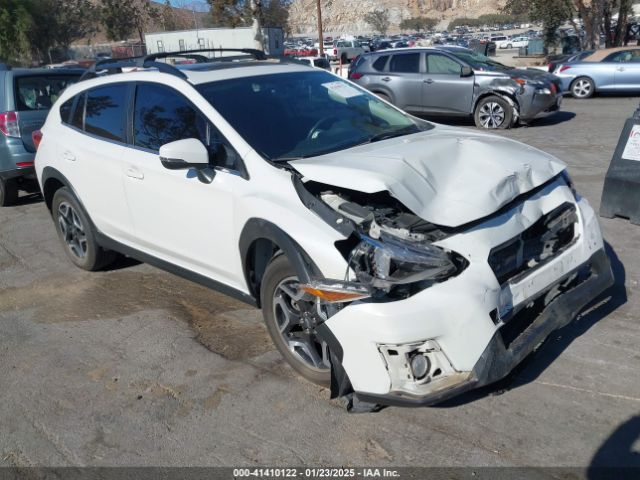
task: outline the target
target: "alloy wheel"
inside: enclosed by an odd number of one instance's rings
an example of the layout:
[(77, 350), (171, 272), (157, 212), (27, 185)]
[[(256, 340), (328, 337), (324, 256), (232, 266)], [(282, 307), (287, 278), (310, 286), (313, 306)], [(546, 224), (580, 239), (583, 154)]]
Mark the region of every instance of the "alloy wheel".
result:
[(499, 127), (504, 122), (505, 116), (505, 112), (502, 106), (495, 102), (486, 102), (481, 108), (479, 114), (480, 122), (483, 127), (489, 129), (495, 129)]
[(298, 280), (294, 277), (288, 277), (280, 282), (274, 291), (273, 302), (273, 313), (281, 336), (289, 349), (297, 359), (309, 367), (318, 371), (328, 371), (330, 367), (328, 345), (318, 337), (315, 331), (315, 302), (304, 299), (305, 293), (300, 291)]
[(573, 90), (573, 95), (579, 98), (583, 98), (589, 96), (592, 87), (590, 82), (586, 79), (582, 79), (577, 81), (574, 85)]
[(80, 259), (84, 259), (87, 253), (87, 249), (88, 243), (82, 222), (76, 210), (67, 202), (62, 201), (58, 208), (58, 224), (65, 243), (74, 256)]

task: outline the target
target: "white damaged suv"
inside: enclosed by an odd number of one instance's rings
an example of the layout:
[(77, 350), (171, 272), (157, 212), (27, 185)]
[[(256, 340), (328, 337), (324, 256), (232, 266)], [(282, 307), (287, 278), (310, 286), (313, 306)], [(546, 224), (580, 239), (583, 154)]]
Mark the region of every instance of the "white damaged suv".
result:
[[(67, 89), (51, 111), (41, 133), (36, 131), (38, 178), (58, 234), (71, 261), (88, 271), (105, 268), (118, 252), (178, 274), (260, 308), (275, 345), (290, 365), (308, 380), (331, 386), (331, 396), (344, 396), (351, 411), (375, 410), (382, 405), (429, 405), (504, 377), (554, 330), (570, 322), (583, 307), (611, 285), (613, 279), (596, 215), (585, 199), (576, 193), (561, 161), (537, 149), (504, 138), (430, 123), (406, 114), (362, 88), (323, 70), (272, 60), (204, 61), (178, 69), (158, 61), (157, 56), (125, 62), (107, 61), (98, 66), (113, 74), (94, 74)], [(114, 73), (131, 64), (143, 68), (127, 73)]]

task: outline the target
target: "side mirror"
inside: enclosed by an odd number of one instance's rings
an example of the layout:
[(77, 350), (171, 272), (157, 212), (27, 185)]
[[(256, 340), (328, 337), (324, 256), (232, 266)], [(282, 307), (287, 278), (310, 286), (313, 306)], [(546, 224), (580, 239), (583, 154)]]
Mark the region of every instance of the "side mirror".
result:
[(462, 66), (461, 68), (461, 72), (460, 76), (463, 77), (468, 77), (473, 76), (474, 73), (472, 68), (468, 66)]
[(205, 168), (209, 166), (209, 159), (208, 152), (204, 144), (199, 139), (189, 138), (168, 143), (161, 146), (159, 152), (161, 162), (164, 167), (171, 170), (176, 170), (194, 168)]
[(194, 169), (199, 180), (204, 183), (211, 183), (215, 176), (215, 171), (209, 164), (209, 154), (204, 144), (200, 140), (193, 138), (171, 142), (161, 146), (159, 152), (162, 165), (166, 168), (171, 170)]

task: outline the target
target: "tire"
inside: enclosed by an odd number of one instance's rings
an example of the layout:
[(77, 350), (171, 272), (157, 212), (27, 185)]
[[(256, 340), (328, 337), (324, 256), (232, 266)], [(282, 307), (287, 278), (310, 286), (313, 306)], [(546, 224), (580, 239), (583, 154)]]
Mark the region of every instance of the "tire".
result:
[(0, 207), (5, 207), (15, 205), (18, 199), (18, 187), (16, 178), (4, 180), (0, 178)]
[(512, 49), (514, 47), (510, 44), (508, 44), (506, 48), (508, 49)]
[(341, 63), (344, 65), (348, 63), (349, 63), (346, 53), (342, 53), (340, 59)]
[(476, 106), (474, 114), (474, 120), (477, 127), (483, 129), (506, 129), (511, 127), (514, 117), (513, 108), (507, 100), (498, 96), (492, 95), (481, 99)]
[(117, 255), (115, 252), (103, 249), (97, 242), (96, 235), (91, 222), (70, 189), (63, 187), (56, 191), (53, 197), (51, 210), (57, 234), (69, 259), (79, 268), (90, 271), (97, 271), (107, 266), (114, 261)]
[[(304, 320), (302, 315), (297, 319), (297, 314), (303, 312), (309, 307), (313, 312), (316, 306), (312, 303), (294, 299), (283, 290), (283, 286), (290, 292), (297, 293), (294, 287), (298, 279), (295, 271), (285, 255), (277, 255), (268, 265), (262, 281), (261, 292), (261, 301), (263, 316), (267, 329), (276, 347), (290, 366), (306, 379), (314, 383), (324, 386), (330, 386), (330, 367), (328, 363), (328, 348), (312, 333), (306, 332), (303, 324)], [(322, 348), (324, 352), (325, 365), (318, 367)], [(300, 345), (308, 343), (304, 348), (296, 346), (289, 342), (295, 342)], [(318, 342), (318, 349), (313, 348), (314, 341)], [(312, 365), (314, 357), (316, 366)]]
[(387, 94), (383, 93), (380, 93), (376, 92), (375, 95), (376, 95), (383, 100), (388, 102), (391, 103), (392, 103), (391, 99), (390, 98)]
[(585, 99), (589, 98), (593, 96), (595, 92), (595, 86), (594, 81), (587, 77), (579, 77), (573, 81), (570, 86), (570, 91), (574, 98), (579, 99)]

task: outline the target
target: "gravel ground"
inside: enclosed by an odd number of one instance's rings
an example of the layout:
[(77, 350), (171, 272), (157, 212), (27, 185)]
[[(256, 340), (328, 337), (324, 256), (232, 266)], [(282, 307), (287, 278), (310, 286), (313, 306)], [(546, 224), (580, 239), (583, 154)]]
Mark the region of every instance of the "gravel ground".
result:
[[(640, 227), (621, 219), (601, 219), (618, 282), (609, 297), (567, 327), (557, 332), (505, 382), (463, 396), (438, 407), (415, 409), (389, 408), (376, 414), (348, 415), (339, 402), (328, 401), (328, 391), (299, 379), (273, 349), (257, 310), (151, 267), (124, 262), (109, 272), (89, 273), (74, 268), (63, 254), (46, 208), (38, 197), (25, 197), (19, 206), (0, 211), (0, 466), (245, 465), (536, 466), (640, 465), (640, 340), (638, 286), (640, 275)], [(604, 97), (581, 102), (567, 99), (560, 114), (531, 126), (499, 133), (549, 151), (567, 162), (578, 189), (598, 208), (604, 175), (623, 124), (637, 106), (638, 98)], [(457, 123), (471, 129), (471, 122)]]

